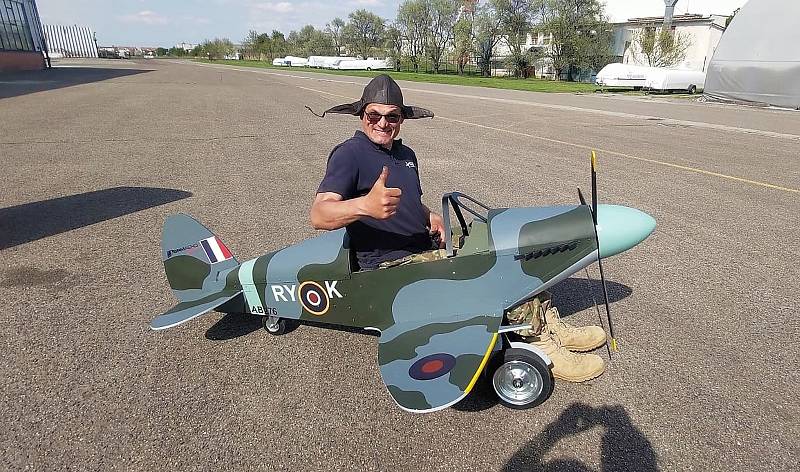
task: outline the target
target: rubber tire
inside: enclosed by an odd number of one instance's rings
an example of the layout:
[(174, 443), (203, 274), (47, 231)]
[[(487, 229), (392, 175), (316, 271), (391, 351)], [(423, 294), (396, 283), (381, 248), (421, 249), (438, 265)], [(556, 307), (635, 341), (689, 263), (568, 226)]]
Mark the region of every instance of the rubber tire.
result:
[[(494, 392), (498, 399), (499, 403), (506, 407), (513, 409), (527, 409), (535, 407), (541, 404), (549, 398), (553, 391), (555, 382), (550, 369), (543, 359), (527, 350), (515, 348), (509, 348), (501, 352), (496, 353), (491, 360), (487, 373), (486, 378), (489, 384), (489, 389)], [(525, 362), (534, 368), (540, 375), (543, 383), (542, 390), (539, 395), (532, 400), (524, 404), (517, 404), (511, 403), (505, 400), (498, 394), (494, 387), (493, 381), (496, 371), (504, 364), (514, 360)]]
[(697, 87), (694, 85), (690, 85), (687, 91), (688, 91), (688, 93), (693, 95), (694, 94), (697, 92)]
[(286, 319), (282, 318), (278, 318), (277, 329), (273, 330), (269, 328), (269, 320), (270, 316), (262, 316), (262, 325), (265, 331), (271, 335), (278, 336), (286, 333), (287, 329), (287, 323)]

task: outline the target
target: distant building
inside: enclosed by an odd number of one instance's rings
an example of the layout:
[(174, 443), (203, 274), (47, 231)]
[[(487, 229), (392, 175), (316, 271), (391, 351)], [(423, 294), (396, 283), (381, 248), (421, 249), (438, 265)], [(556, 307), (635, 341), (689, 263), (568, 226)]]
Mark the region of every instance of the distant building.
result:
[[(721, 38), (724, 31), (727, 17), (723, 15), (715, 15), (685, 14), (673, 16), (671, 29), (675, 32), (684, 33), (690, 38), (691, 44), (687, 50), (684, 60), (675, 67), (700, 71), (705, 71)], [(614, 33), (613, 51), (617, 62), (634, 65), (648, 65), (645, 58), (634, 49), (634, 37), (646, 29), (660, 29), (665, 21), (663, 17), (632, 18), (625, 22), (613, 23)]]
[(28, 70), (39, 70), (45, 68), (45, 57), (43, 53), (46, 48), (42, 28), (35, 1), (31, 0), (3, 0), (0, 6), (0, 72)]
[(191, 52), (196, 46), (196, 44), (182, 42), (177, 44), (174, 47), (178, 49), (182, 49), (187, 52)]
[(89, 27), (53, 25), (43, 25), (43, 28), (49, 51), (51, 57), (56, 58), (64, 57), (73, 58), (98, 58), (98, 50), (94, 34)]

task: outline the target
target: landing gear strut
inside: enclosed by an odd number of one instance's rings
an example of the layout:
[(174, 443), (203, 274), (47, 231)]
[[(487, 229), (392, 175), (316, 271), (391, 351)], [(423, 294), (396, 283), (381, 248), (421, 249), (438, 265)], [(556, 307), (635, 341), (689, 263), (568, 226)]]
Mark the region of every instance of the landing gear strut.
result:
[(262, 326), (269, 334), (274, 335), (281, 335), (285, 333), (287, 329), (287, 324), (286, 319), (275, 316), (266, 316), (262, 317)]

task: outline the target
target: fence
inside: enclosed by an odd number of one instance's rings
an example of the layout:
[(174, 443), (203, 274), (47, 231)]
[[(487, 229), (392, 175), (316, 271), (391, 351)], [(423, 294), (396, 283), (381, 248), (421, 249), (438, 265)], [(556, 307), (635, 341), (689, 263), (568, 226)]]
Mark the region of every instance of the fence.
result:
[(95, 40), (94, 35), (88, 27), (54, 25), (43, 25), (44, 32), (48, 47), (49, 52), (52, 57), (73, 57), (98, 58), (98, 52)]

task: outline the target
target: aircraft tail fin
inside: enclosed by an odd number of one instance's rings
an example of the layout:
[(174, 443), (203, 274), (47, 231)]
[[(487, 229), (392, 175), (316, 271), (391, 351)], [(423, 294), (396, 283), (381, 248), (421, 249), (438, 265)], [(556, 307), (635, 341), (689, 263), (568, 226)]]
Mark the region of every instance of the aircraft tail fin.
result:
[(238, 270), (239, 263), (222, 241), (204, 226), (186, 214), (177, 214), (167, 218), (163, 229), (161, 247), (166, 276), (175, 295), (181, 303), (155, 319), (151, 324), (152, 329), (163, 329), (182, 323), (213, 309), (237, 296), (241, 291), (238, 281)]
[(176, 214), (168, 218), (164, 225), (161, 244), (162, 256), (168, 281), (176, 297), (182, 302), (197, 299), (199, 295), (212, 293), (221, 287), (214, 283), (221, 272), (237, 267), (239, 263), (222, 241), (204, 226), (186, 214)]

